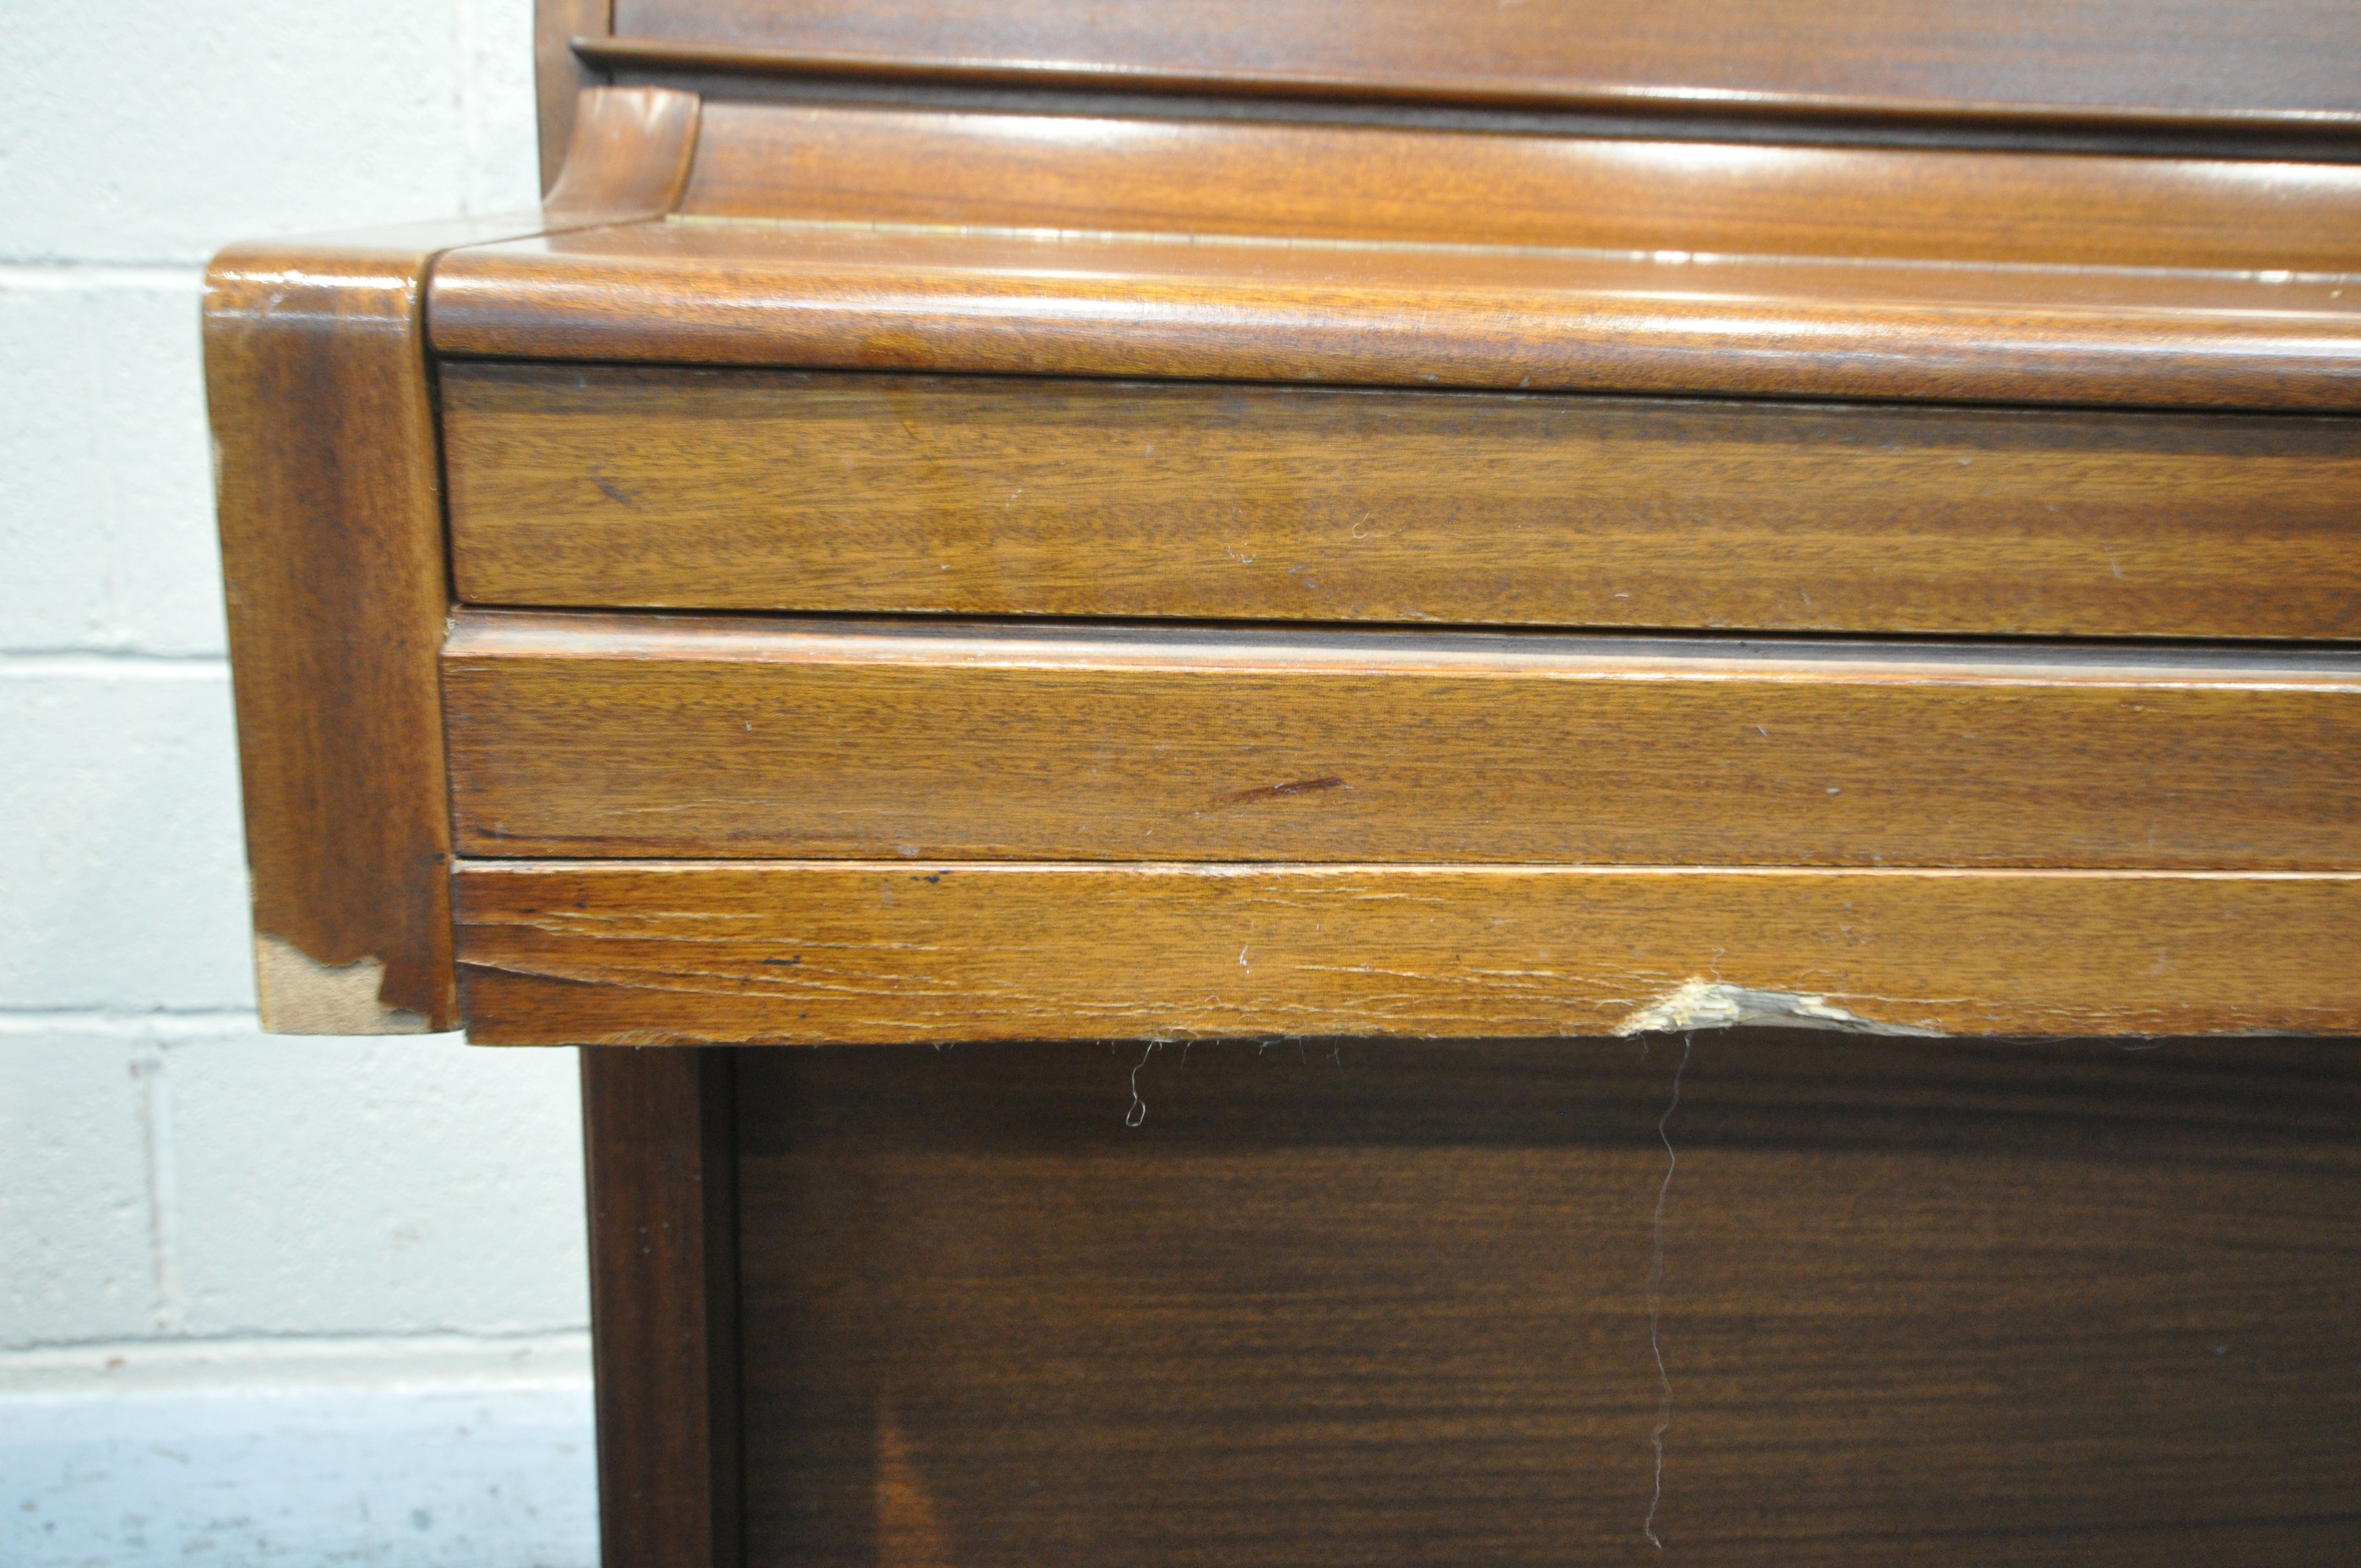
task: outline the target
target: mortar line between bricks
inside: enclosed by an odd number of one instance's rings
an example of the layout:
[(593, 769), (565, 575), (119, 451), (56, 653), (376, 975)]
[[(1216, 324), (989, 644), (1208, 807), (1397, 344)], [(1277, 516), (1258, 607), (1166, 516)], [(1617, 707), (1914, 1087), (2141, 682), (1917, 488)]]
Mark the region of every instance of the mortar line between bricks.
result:
[(364, 1332), (284, 1331), (251, 1328), (204, 1332), (72, 1339), (36, 1339), (0, 1347), (0, 1369), (35, 1360), (62, 1360), (121, 1354), (176, 1353), (192, 1358), (213, 1353), (251, 1353), (263, 1357), (278, 1353), (398, 1356), (444, 1351), (464, 1354), (489, 1351), (544, 1350), (564, 1354), (588, 1348), (589, 1328), (579, 1324), (554, 1327), (473, 1330), (445, 1326), (408, 1331), (382, 1329)]
[(259, 1033), (258, 1016), (252, 1008), (181, 1008), (133, 1011), (113, 1008), (40, 1008), (0, 1007), (0, 1038), (64, 1034), (137, 1040), (208, 1037), (220, 1034)]
[(180, 1226), (172, 1103), (165, 1043), (152, 1038), (135, 1053), (141, 1087), (153, 1305), (151, 1321), (158, 1333), (170, 1336), (180, 1329), (187, 1312), (178, 1268)]
[(0, 259), (0, 290), (16, 289), (26, 291), (157, 288), (191, 289), (202, 287), (204, 269), (203, 262), (139, 262), (69, 258), (42, 259), (17, 258)]
[(218, 653), (170, 654), (140, 652), (85, 650), (66, 651), (0, 650), (0, 679), (209, 680), (228, 675), (227, 657)]

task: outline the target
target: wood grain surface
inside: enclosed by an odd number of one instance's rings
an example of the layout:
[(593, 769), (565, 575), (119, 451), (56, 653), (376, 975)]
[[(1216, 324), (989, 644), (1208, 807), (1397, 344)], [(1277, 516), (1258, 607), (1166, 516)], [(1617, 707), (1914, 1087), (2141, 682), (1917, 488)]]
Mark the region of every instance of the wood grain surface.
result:
[(2351, 273), (2361, 268), (2361, 166), (2291, 162), (1817, 146), (1723, 146), (1698, 142), (1244, 121), (978, 113), (721, 101), (713, 104), (683, 214), (698, 216), (1203, 235), (1738, 255)]
[(461, 861), (456, 883), (470, 1037), (490, 1044), (792, 1044), (1363, 1036), (1457, 1037), (1580, 1035), (1755, 1017), (1968, 1035), (2361, 1034), (2361, 875), (1455, 867)]
[(442, 248), (532, 226), (517, 220), (412, 227), (344, 240), (260, 245), (224, 252), (207, 275), (205, 357), (244, 790), (246, 838), (264, 1027), (313, 1033), (408, 1032), (456, 1025), (446, 866), (450, 845), (436, 663), (448, 603), (435, 433), (421, 315), (426, 268)]
[(452, 361), (441, 379), (455, 583), (478, 604), (1569, 625), (1990, 634), (2334, 638), (2361, 634), (2361, 429), (2336, 418), (1824, 406)]
[(652, 217), (673, 212), (684, 190), (698, 137), (700, 99), (694, 94), (660, 88), (592, 87), (580, 92), (570, 123), (570, 143), (562, 169), (544, 200), (544, 217), (551, 227), (605, 223), (626, 217)]
[(461, 853), (479, 855), (1943, 865), (2361, 869), (2361, 653), (1591, 639), (1580, 636), (853, 622), (475, 611), (456, 620), (444, 669), (453, 808)]
[(533, 0), (534, 64), (541, 188), (544, 195), (557, 183), (571, 142), (577, 95), (586, 87), (605, 84), (609, 72), (585, 60), (572, 47), (575, 38), (604, 38), (611, 28), (611, 0)]
[(1700, 104), (1728, 114), (1842, 114), (1931, 118), (2113, 118), (2166, 124), (2268, 115), (2301, 121), (2361, 115), (2361, 93), (2347, 65), (2361, 49), (2361, 21), (2340, 0), (2254, 0), (2231, 9), (2196, 0), (1955, 0), (1941, 5), (1776, 0), (1735, 10), (1709, 0), (1664, 0), (1644, 6), (1586, 0), (1478, 8), (1432, 0), (1207, 0), (1182, 8), (1101, 0), (840, 0), (785, 6), (769, 0), (617, 0), (613, 30), (625, 38), (759, 48), (886, 62), (1033, 68), (1050, 85), (1142, 83), (1200, 93), (1238, 77), (1237, 92), (1275, 94), (1290, 81), (1340, 96), (1415, 93), (1447, 102)]
[(740, 1069), (750, 1563), (767, 1564), (1533, 1564), (1609, 1563), (2314, 1565), (2342, 1561), (2361, 1525), (2361, 1362), (2349, 1306), (2361, 1284), (2361, 1080), (2353, 1042), (1964, 1043), (1862, 1040), (1784, 1031), (1593, 1044), (1318, 1042), (1114, 1050), (1099, 1045), (744, 1053)]
[(2342, 277), (1748, 258), (1678, 252), (1663, 256), (1402, 245), (883, 227), (851, 224), (686, 220), (628, 225), (466, 250), (435, 269), (433, 338), (440, 352), (480, 356), (1570, 390), (2336, 411), (2361, 408), (2361, 287)]
[(696, 100), (653, 88), (587, 92), (559, 204), (539, 212), (230, 247), (214, 260), (205, 283), (204, 345), (263, 1027), (275, 1032), (326, 1035), (423, 1031), (457, 1025), (448, 899), (449, 825), (436, 661), (450, 602), (436, 419), (423, 321), (428, 271), (451, 248), (565, 225), (650, 215), (671, 204), (685, 172)]
[(738, 1211), (732, 1053), (726, 1050), (646, 1051), (610, 1049), (580, 1052), (598, 1445), (601, 1563), (608, 1568), (735, 1568), (742, 1562)]

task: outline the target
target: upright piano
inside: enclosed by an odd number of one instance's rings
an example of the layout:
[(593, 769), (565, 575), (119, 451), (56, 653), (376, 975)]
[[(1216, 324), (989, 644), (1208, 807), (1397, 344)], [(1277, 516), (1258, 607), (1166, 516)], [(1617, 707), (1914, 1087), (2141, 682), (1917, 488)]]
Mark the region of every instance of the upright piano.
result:
[(537, 58), (546, 198), (532, 214), (228, 250), (211, 270), (205, 324), (264, 1024), (297, 1035), (464, 1029), (485, 1047), (582, 1046), (605, 1556), (625, 1565), (1426, 1564), (2351, 1563), (2361, 1544), (2361, 8), (2345, 0), (542, 0)]

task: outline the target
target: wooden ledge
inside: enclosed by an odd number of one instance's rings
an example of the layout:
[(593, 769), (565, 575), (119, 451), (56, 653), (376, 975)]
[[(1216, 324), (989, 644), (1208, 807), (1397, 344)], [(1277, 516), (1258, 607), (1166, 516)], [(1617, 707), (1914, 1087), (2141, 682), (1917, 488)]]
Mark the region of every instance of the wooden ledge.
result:
[(1265, 241), (1175, 243), (1146, 236), (942, 231), (841, 224), (675, 221), (607, 228), (458, 252), (436, 270), (431, 314), (435, 349), (467, 356), (967, 372), (1785, 397), (2336, 411), (2361, 409), (2361, 284), (2343, 280), (1870, 261), (1846, 262)]
[(673, 219), (456, 255), (437, 271), (434, 343), (451, 354), (860, 368), (2001, 402), (2321, 409), (2361, 406), (2361, 166), (1669, 141), (1369, 126), (749, 103), (682, 101), (654, 133), (632, 120), (650, 209)]

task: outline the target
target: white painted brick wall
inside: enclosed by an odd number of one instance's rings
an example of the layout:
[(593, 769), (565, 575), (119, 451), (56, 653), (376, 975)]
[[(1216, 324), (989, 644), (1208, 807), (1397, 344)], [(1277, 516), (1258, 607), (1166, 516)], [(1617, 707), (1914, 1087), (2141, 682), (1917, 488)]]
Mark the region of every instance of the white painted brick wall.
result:
[(203, 422), (196, 313), (203, 261), (230, 240), (529, 206), (536, 196), (528, 0), (428, 0), (396, 9), (303, 0), (132, 1), (103, 7), (20, 6), (9, 18), (9, 92), (0, 99), (0, 1563), (28, 1567), (185, 1562), (585, 1564), (595, 1559), (579, 1136), (573, 1053), (473, 1051), (453, 1039), (300, 1041), (255, 1034), (228, 689)]

